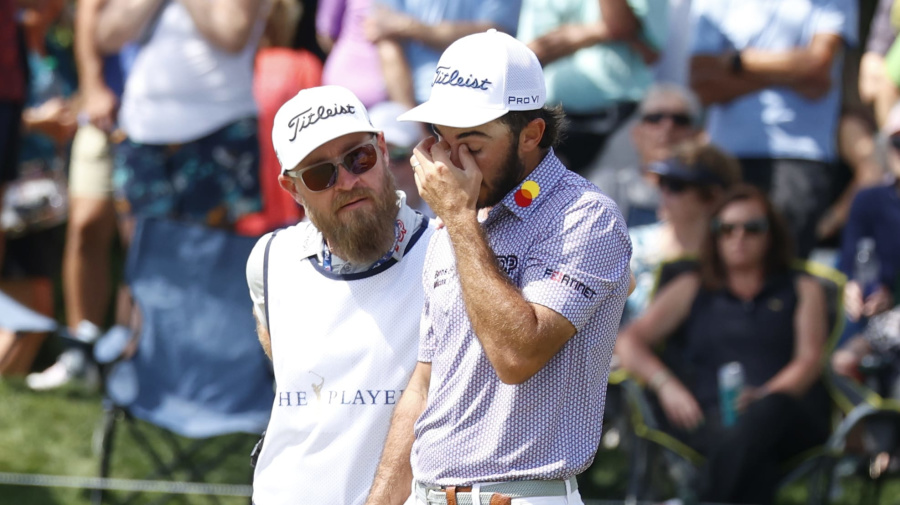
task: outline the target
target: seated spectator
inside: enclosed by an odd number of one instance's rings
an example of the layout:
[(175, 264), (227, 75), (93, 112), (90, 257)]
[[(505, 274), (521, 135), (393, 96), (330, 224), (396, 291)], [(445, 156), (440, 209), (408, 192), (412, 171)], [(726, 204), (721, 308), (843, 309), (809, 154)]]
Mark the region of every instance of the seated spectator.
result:
[[(843, 232), (840, 268), (851, 280), (846, 285), (844, 304), (849, 320), (854, 321), (880, 313), (892, 307), (900, 292), (900, 223), (900, 103), (891, 112), (892, 121), (887, 124), (885, 131), (889, 133), (888, 164), (892, 172), (888, 182), (859, 192), (852, 202), (848, 221)], [(854, 271), (858, 245), (862, 238), (874, 239), (876, 256), (880, 271), (875, 285), (861, 286), (857, 279), (858, 273)]]
[(671, 156), (672, 148), (683, 141), (698, 141), (702, 133), (701, 120), (702, 112), (698, 98), (690, 90), (675, 84), (659, 84), (651, 87), (640, 104), (636, 119), (629, 122), (632, 126), (614, 134), (609, 147), (604, 153), (600, 161), (587, 177), (617, 203), (629, 227), (657, 222), (658, 192), (651, 179), (646, 176), (649, 163), (661, 161)]
[(661, 196), (659, 210), (663, 222), (630, 228), (633, 250), (631, 268), (637, 283), (635, 292), (628, 298), (623, 316), (623, 323), (641, 314), (646, 307), (657, 283), (657, 273), (663, 263), (675, 260), (686, 260), (679, 271), (697, 270), (696, 260), (708, 231), (711, 213), (718, 204), (725, 191), (740, 180), (740, 169), (735, 159), (711, 145), (700, 145), (688, 142), (676, 147), (672, 156), (664, 161), (651, 163), (648, 169), (650, 173), (656, 175)]
[(667, 13), (667, 0), (523, 0), (517, 37), (530, 46), (543, 66), (547, 85), (547, 104), (561, 104), (569, 123), (566, 137), (555, 151), (570, 170), (583, 175), (596, 164), (609, 139), (633, 114), (654, 79), (649, 64), (657, 59), (664, 43)]
[[(715, 212), (700, 257), (700, 273), (686, 273), (670, 282), (653, 301), (644, 314), (621, 332), (616, 350), (624, 368), (645, 382), (656, 395), (664, 415), (663, 428), (708, 458), (697, 489), (700, 501), (723, 503), (772, 503), (780, 475), (781, 462), (822, 441), (828, 436), (827, 397), (818, 382), (827, 331), (825, 295), (817, 280), (791, 270), (792, 253), (790, 233), (763, 193), (750, 186), (737, 186), (725, 196)], [(717, 378), (720, 368), (735, 361), (744, 367), (745, 385), (735, 405), (721, 405)], [(740, 414), (731, 427), (722, 419), (723, 409), (735, 406)], [(661, 357), (652, 350), (666, 344)]]
[(441, 52), (458, 39), (464, 36), (493, 28), (515, 35), (518, 24), (521, 0), (458, 0), (450, 2), (445, 0), (376, 0), (365, 25), (366, 37), (376, 45), (382, 66), (383, 78), (387, 88), (388, 99), (411, 108), (429, 99), (436, 68)]
[(417, 123), (397, 120), (398, 116), (410, 109), (395, 102), (384, 102), (368, 109), (373, 126), (383, 131), (388, 150), (390, 167), (399, 188), (406, 195), (406, 204), (430, 218), (434, 217), (433, 212), (419, 195), (414, 173), (410, 168), (410, 160), (414, 148), (422, 138), (422, 131)]
[[(836, 373), (858, 380), (865, 380), (881, 396), (900, 400), (900, 304), (889, 311), (874, 315), (868, 322), (864, 330), (832, 355), (832, 366)], [(863, 359), (871, 355), (871, 363), (868, 370), (862, 370)]]
[[(840, 267), (850, 280), (845, 287), (844, 304), (849, 321), (848, 330), (850, 340), (833, 354), (832, 365), (838, 373), (852, 377), (859, 377), (858, 372), (861, 359), (871, 352), (883, 354), (897, 348), (897, 342), (890, 337), (898, 328), (891, 329), (885, 321), (896, 321), (895, 316), (878, 316), (894, 307), (900, 299), (900, 196), (900, 105), (896, 105), (891, 112), (886, 131), (893, 133), (888, 139), (889, 143), (888, 163), (893, 173), (887, 183), (860, 191), (853, 201), (848, 222), (843, 235)], [(874, 240), (874, 256), (878, 271), (868, 280), (863, 273), (858, 271), (857, 262), (858, 248), (862, 239)], [(892, 359), (896, 360), (900, 355), (894, 354)]]

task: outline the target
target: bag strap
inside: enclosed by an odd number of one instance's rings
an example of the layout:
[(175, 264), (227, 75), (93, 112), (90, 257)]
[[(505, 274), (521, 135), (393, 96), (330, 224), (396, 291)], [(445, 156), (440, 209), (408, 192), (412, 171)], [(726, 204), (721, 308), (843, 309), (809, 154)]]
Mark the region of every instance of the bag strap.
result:
[[(267, 331), (270, 331), (269, 311), (268, 292), (268, 272), (270, 249), (272, 242), (279, 230), (276, 230), (271, 234), (266, 246), (264, 253), (263, 276), (264, 298), (265, 309), (266, 327)], [(271, 333), (269, 333), (270, 341), (271, 343)]]

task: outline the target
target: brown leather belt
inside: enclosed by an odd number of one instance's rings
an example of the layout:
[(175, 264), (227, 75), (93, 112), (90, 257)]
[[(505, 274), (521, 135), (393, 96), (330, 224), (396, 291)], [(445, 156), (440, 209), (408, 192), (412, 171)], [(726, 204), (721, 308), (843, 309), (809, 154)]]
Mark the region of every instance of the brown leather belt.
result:
[[(542, 496), (566, 496), (568, 491), (577, 489), (577, 483), (574, 477), (568, 478), (569, 484), (568, 489), (564, 480), (542, 481), (514, 481), (499, 483), (487, 483), (480, 486), (479, 493), (480, 502), (484, 505), (511, 505), (512, 499), (518, 498)], [(417, 482), (415, 486), (417, 496), (429, 505), (473, 505), (474, 501), (472, 493), (473, 486), (427, 486)]]

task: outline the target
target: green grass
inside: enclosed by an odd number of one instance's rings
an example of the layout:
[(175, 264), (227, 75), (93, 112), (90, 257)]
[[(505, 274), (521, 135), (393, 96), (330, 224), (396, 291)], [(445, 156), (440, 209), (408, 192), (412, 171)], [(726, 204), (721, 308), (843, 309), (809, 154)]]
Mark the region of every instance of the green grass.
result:
[[(57, 391), (38, 393), (30, 391), (20, 379), (0, 379), (0, 472), (93, 477), (98, 475), (99, 457), (94, 451), (94, 433), (103, 417), (100, 395), (77, 387), (68, 387)], [(593, 499), (620, 500), (624, 497), (628, 458), (623, 450), (603, 450), (598, 454), (594, 464), (583, 477), (583, 496)], [(251, 474), (248, 465), (248, 455), (256, 437), (240, 435), (216, 438), (209, 446), (209, 450), (200, 454), (200, 460), (234, 441), (237, 445), (220, 468), (207, 474), (206, 483), (249, 484)], [(0, 505), (88, 505), (89, 497), (86, 491), (74, 489), (0, 485)], [(111, 465), (111, 478), (144, 479), (153, 469), (152, 463), (139, 449), (121, 422), (114, 439), (114, 455)], [(854, 505), (859, 504), (864, 481), (857, 477), (848, 477), (841, 481), (841, 492), (834, 500), (835, 505)], [(806, 499), (806, 482), (800, 481), (782, 490), (778, 501), (779, 505), (802, 505)], [(900, 480), (894, 479), (885, 484), (879, 505), (900, 505)], [(150, 443), (166, 457), (172, 455), (158, 431), (142, 422), (138, 424), (149, 436)], [(189, 504), (210, 503), (206, 497), (184, 496), (178, 502)], [(246, 505), (248, 500), (244, 498), (221, 498), (223, 504)], [(158, 498), (159, 494), (147, 493), (136, 503), (148, 503)], [(179, 480), (192, 481), (184, 472), (177, 474)]]
[[(57, 391), (37, 393), (29, 390), (21, 380), (3, 378), (0, 384), (0, 472), (97, 477), (100, 457), (94, 452), (94, 433), (103, 416), (100, 395), (77, 387), (68, 387)], [(197, 460), (202, 460), (228, 444), (234, 443), (238, 447), (225, 458), (221, 467), (206, 474), (206, 483), (250, 484), (249, 453), (256, 439), (248, 435), (218, 437), (210, 443), (208, 449), (198, 454)], [(42, 488), (26, 486), (0, 486), (0, 504), (43, 505), (80, 505), (89, 503), (89, 497), (84, 490), (60, 488)], [(121, 422), (114, 438), (114, 448), (110, 477), (143, 480), (153, 469), (152, 461), (141, 452)], [(145, 423), (138, 423), (164, 458), (172, 456), (159, 431)], [(205, 496), (185, 496), (181, 503), (210, 503)], [(223, 504), (247, 505), (247, 498), (221, 498)], [(137, 503), (145, 503), (159, 498), (159, 494), (147, 493)], [(185, 471), (176, 474), (179, 480), (191, 481)], [(178, 439), (187, 445), (191, 441)]]

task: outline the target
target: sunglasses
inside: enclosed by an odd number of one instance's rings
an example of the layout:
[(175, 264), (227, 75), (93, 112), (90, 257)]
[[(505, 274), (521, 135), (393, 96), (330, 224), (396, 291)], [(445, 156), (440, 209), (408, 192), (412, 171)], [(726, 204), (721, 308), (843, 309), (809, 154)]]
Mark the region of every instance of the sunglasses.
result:
[(343, 166), (347, 171), (355, 175), (361, 175), (373, 168), (376, 164), (378, 159), (378, 150), (373, 139), (364, 144), (351, 149), (336, 159), (327, 161), (308, 167), (286, 172), (289, 176), (300, 179), (311, 192), (320, 192), (332, 187), (337, 182), (339, 166)]
[(740, 223), (728, 223), (717, 220), (713, 220), (712, 227), (713, 233), (720, 236), (731, 236), (737, 229), (742, 228), (745, 234), (750, 235), (760, 235), (769, 231), (769, 224), (768, 220), (764, 218), (760, 218)]
[(658, 181), (658, 185), (661, 190), (676, 194), (680, 194), (695, 186), (694, 184), (678, 179), (666, 176), (659, 176)]
[(891, 136), (889, 140), (890, 140), (890, 143), (894, 149), (899, 150), (900, 150), (900, 135), (896, 135), (898, 136)]
[(650, 113), (642, 115), (642, 121), (645, 123), (654, 124), (658, 124), (667, 118), (671, 120), (675, 126), (682, 127), (690, 126), (693, 122), (691, 116), (685, 113), (672, 113), (661, 112), (657, 113)]

